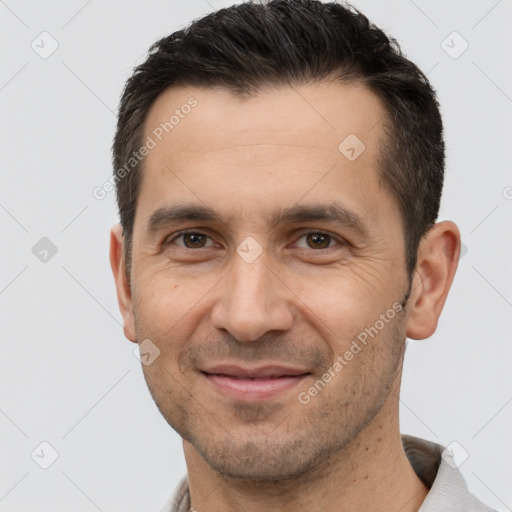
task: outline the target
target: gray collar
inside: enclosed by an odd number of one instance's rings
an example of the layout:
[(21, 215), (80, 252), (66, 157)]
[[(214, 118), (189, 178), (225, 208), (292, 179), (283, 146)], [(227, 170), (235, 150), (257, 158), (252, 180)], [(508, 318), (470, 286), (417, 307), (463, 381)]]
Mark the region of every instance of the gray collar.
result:
[[(402, 443), (407, 457), (416, 474), (430, 491), (420, 508), (417, 512), (496, 512), (481, 502), (468, 491), (466, 484), (450, 452), (439, 444), (409, 435), (402, 435)], [(179, 483), (174, 493), (160, 512), (189, 512), (190, 506), (190, 496), (188, 488), (188, 480), (185, 475)]]

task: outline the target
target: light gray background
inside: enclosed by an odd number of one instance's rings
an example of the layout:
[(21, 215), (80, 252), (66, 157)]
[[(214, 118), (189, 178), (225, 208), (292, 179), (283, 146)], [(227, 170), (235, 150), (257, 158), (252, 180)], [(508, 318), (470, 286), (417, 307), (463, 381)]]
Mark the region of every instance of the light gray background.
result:
[[(150, 44), (209, 11), (232, 4), (228, 0), (144, 1), (59, 0), (53, 2), (0, 0), (0, 126), (1, 163), (0, 214), (1, 244), (0, 287), (1, 328), (0, 381), (0, 511), (157, 511), (185, 470), (180, 439), (161, 417), (148, 392), (131, 343), (124, 339), (108, 257), (109, 228), (118, 220), (113, 192), (100, 202), (91, 193), (111, 175), (110, 151), (121, 90), (134, 65), (141, 63)], [(359, 0), (354, 4), (401, 43), (403, 49), (428, 75), (439, 94), (446, 129), (447, 175), (441, 217), (456, 220), (468, 251), (463, 257), (436, 334), (430, 340), (408, 342), (400, 413), (402, 431), (447, 445), (454, 441), (470, 455), (460, 467), (473, 493), (498, 510), (512, 510), (512, 443), (510, 439), (512, 420), (512, 279), (511, 264), (512, 176), (511, 172), (512, 80), (510, 63), (512, 6), (511, 0), (453, 1), (400, 0), (395, 1)], [(36, 258), (31, 249), (43, 237), (48, 237), (59, 251), (45, 263)], [(60, 45), (53, 54), (44, 60), (31, 47), (32, 42), (48, 50), (52, 41), (39, 35), (46, 30)], [(51, 450), (39, 444), (48, 441), (60, 455), (48, 469), (42, 469), (30, 456), (42, 463), (51, 461)], [(455, 31), (470, 44), (468, 49), (455, 59), (464, 44)]]

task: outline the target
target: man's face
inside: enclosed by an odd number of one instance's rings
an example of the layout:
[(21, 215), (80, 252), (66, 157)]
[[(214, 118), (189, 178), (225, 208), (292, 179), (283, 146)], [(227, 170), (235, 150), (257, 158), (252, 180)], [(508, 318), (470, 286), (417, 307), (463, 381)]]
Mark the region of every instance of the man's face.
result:
[[(134, 225), (132, 271), (133, 329), (139, 342), (148, 339), (159, 348), (161, 355), (143, 369), (150, 391), (163, 416), (210, 466), (226, 475), (258, 479), (283, 479), (306, 472), (349, 443), (366, 427), (376, 423), (396, 400), (405, 340), (405, 313), (399, 306), (408, 289), (401, 218), (397, 203), (377, 182), (378, 154), (383, 137), (383, 107), (377, 98), (361, 85), (325, 84), (297, 87), (283, 87), (242, 101), (223, 89), (176, 88), (162, 92), (147, 116), (144, 139), (193, 96), (198, 104), (147, 154)], [(175, 218), (155, 211), (177, 207), (210, 210), (212, 217)], [(321, 212), (342, 214), (336, 218), (322, 218)]]

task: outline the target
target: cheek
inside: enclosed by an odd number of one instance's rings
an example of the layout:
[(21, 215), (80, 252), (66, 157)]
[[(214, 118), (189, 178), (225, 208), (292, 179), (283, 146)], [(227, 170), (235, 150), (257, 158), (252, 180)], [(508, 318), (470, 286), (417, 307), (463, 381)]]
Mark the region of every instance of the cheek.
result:
[[(193, 306), (197, 302), (190, 294), (184, 293), (185, 288), (168, 279), (159, 278), (146, 281), (138, 280), (141, 284), (134, 292), (134, 313), (138, 339), (149, 339), (156, 344), (160, 351), (165, 354), (165, 359), (175, 354), (181, 345), (181, 339)], [(148, 368), (152, 372), (155, 368)], [(158, 366), (156, 360), (154, 366)]]
[(152, 326), (157, 328), (168, 329), (190, 314), (207, 296), (220, 276), (215, 277), (212, 272), (198, 277), (182, 277), (179, 270), (164, 268), (153, 268), (151, 271), (142, 272), (137, 275), (137, 283), (141, 284), (135, 288), (137, 300), (137, 310), (141, 320), (152, 319)]
[[(338, 335), (346, 339), (346, 335), (352, 334), (359, 329), (364, 329), (368, 322), (373, 322), (379, 318), (379, 314), (392, 307), (392, 291), (388, 282), (385, 286), (379, 281), (373, 281), (368, 273), (362, 270), (356, 271), (352, 268), (345, 268), (338, 273), (312, 279), (310, 276), (292, 280), (295, 284), (291, 287), (298, 299), (296, 303), (304, 314), (311, 320), (329, 327)], [(329, 336), (333, 336), (333, 331)]]
[(210, 272), (194, 278), (181, 276), (175, 270), (171, 271), (165, 268), (139, 274), (137, 282), (141, 284), (135, 288), (134, 298), (135, 308), (135, 321), (139, 340), (149, 338), (157, 345), (161, 352), (161, 356), (151, 366), (146, 368), (147, 372), (153, 376), (162, 371), (159, 367), (164, 365), (175, 372), (182, 371), (180, 363), (191, 339), (196, 339), (203, 334), (211, 332), (208, 324), (213, 306), (212, 299), (216, 293), (215, 288), (222, 276), (220, 273)]

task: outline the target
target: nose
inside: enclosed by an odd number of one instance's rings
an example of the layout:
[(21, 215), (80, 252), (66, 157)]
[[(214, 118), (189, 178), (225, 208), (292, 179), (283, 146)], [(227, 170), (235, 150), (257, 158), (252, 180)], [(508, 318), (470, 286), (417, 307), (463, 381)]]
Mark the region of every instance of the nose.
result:
[(290, 299), (293, 295), (290, 290), (269, 266), (264, 251), (255, 261), (248, 263), (236, 253), (234, 257), (234, 263), (231, 270), (216, 288), (218, 296), (212, 311), (212, 323), (215, 328), (228, 331), (231, 335), (244, 342), (256, 341), (270, 331), (287, 331), (293, 326), (293, 315)]

